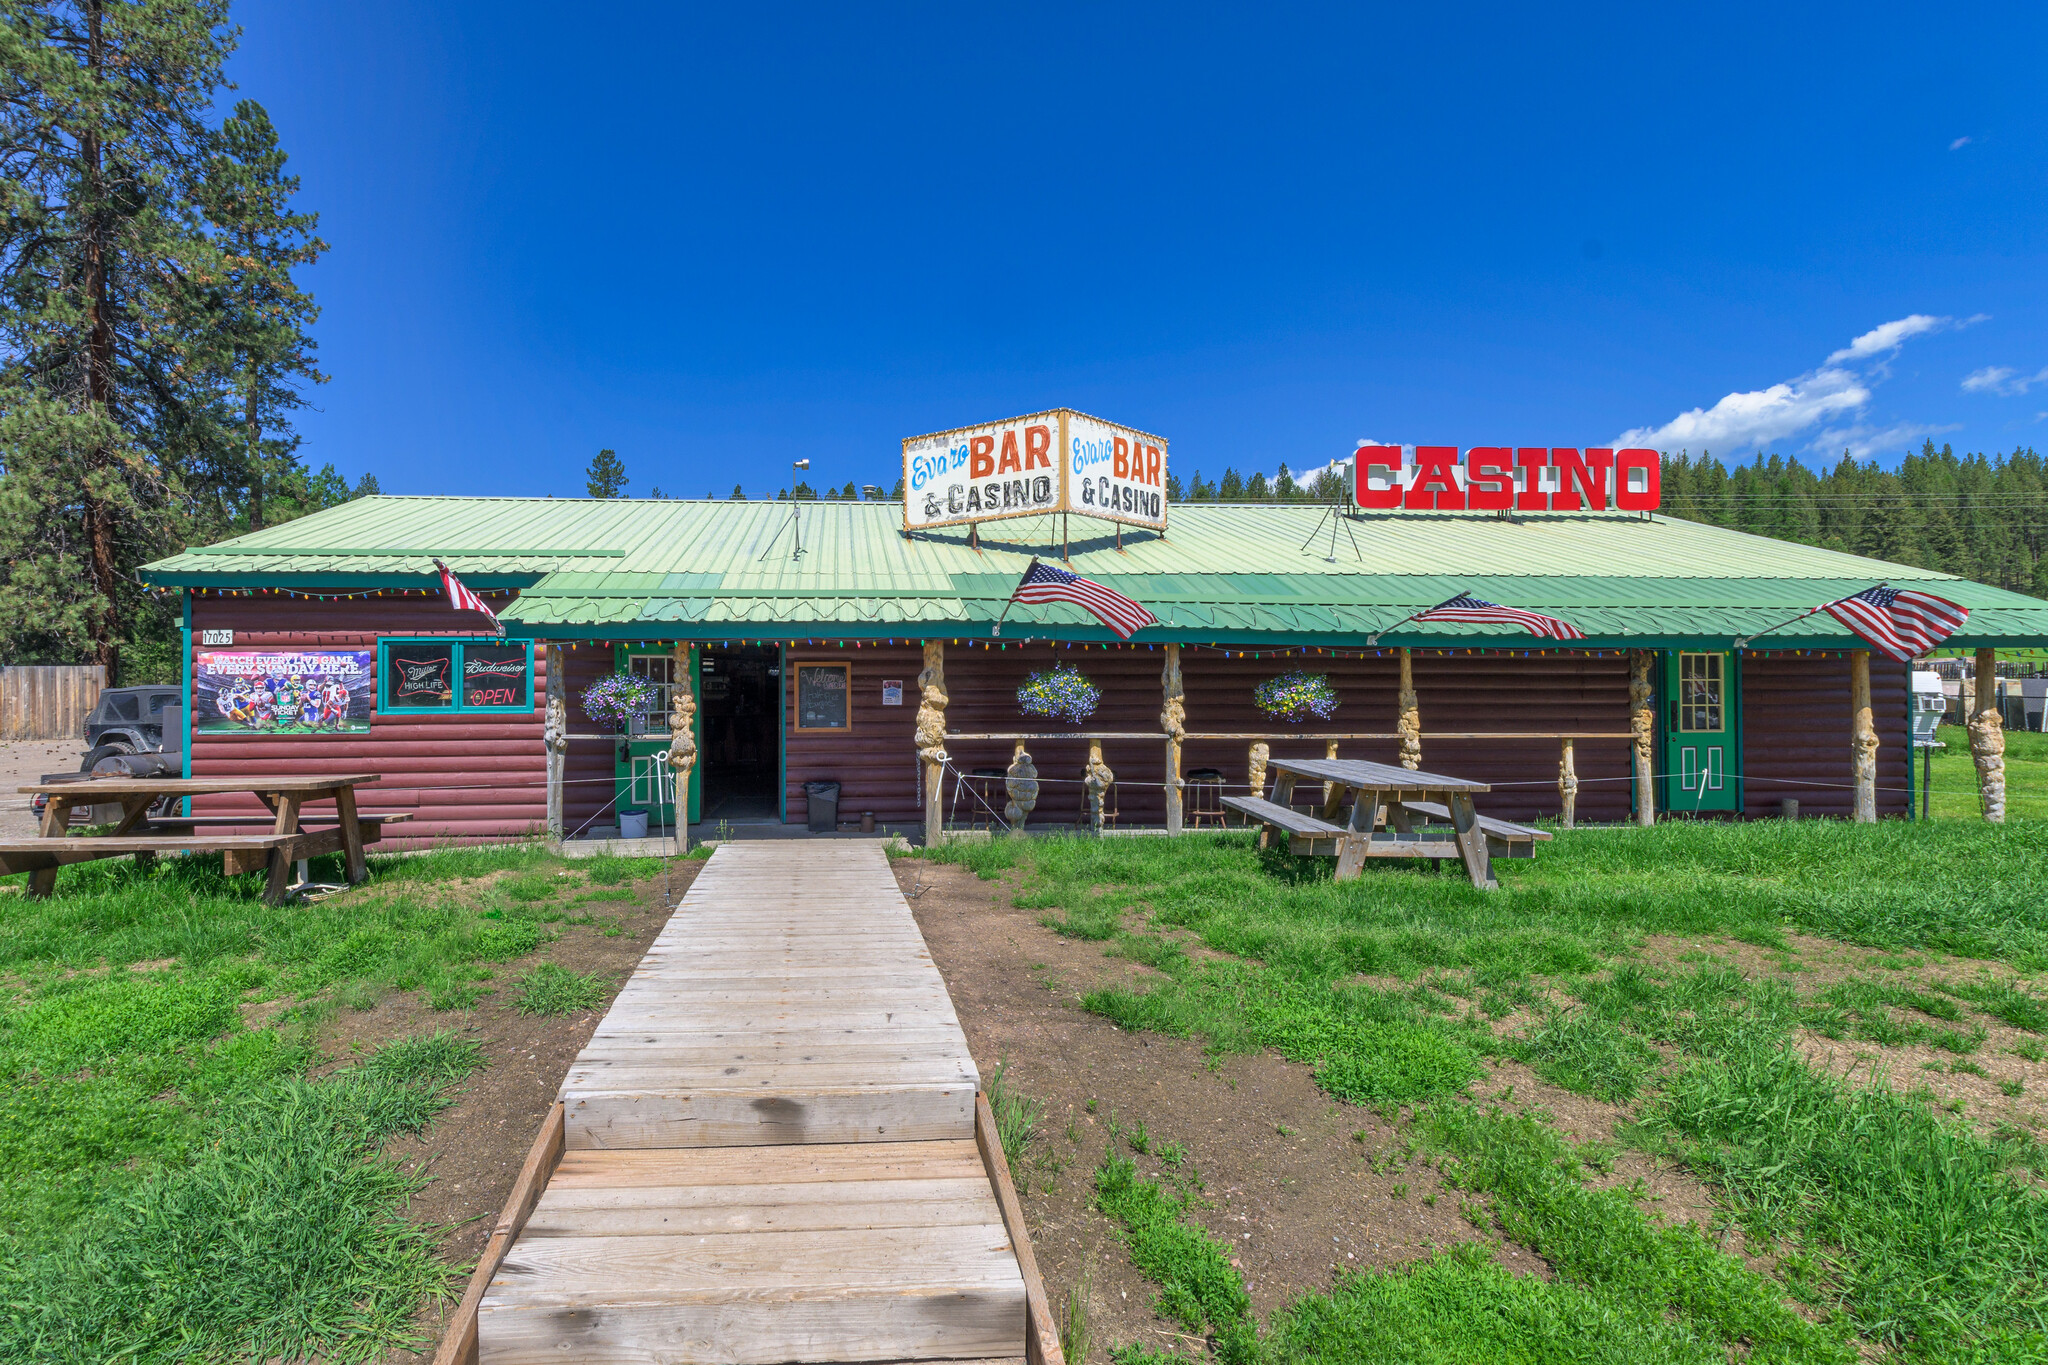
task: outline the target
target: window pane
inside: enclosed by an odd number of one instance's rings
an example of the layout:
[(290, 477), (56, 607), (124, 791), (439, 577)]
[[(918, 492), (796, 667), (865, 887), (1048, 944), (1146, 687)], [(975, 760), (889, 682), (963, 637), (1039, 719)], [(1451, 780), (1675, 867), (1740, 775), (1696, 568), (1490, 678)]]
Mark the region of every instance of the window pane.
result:
[(528, 704), (527, 652), (525, 645), (510, 645), (469, 643), (463, 647), (463, 704), (472, 707), (501, 707), (524, 706)]
[(421, 644), (393, 644), (387, 649), (388, 670), (386, 688), (388, 704), (400, 707), (447, 707), (453, 704), (454, 645), (450, 644)]

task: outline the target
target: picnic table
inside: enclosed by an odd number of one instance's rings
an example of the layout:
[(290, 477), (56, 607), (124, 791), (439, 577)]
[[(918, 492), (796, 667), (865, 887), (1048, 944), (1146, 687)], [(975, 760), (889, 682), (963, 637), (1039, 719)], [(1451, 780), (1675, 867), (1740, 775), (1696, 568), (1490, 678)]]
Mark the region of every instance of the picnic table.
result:
[[(1289, 837), (1291, 851), (1302, 856), (1335, 856), (1337, 881), (1357, 877), (1367, 857), (1461, 858), (1475, 887), (1485, 890), (1499, 889), (1492, 871), (1492, 856), (1532, 857), (1534, 841), (1550, 839), (1548, 832), (1477, 815), (1473, 794), (1491, 791), (1486, 783), (1361, 760), (1269, 758), (1268, 769), (1276, 775), (1271, 798), (1227, 796), (1221, 804)], [(1291, 804), (1296, 784), (1303, 779), (1329, 784), (1319, 817), (1295, 810)], [(1351, 811), (1343, 824), (1335, 823), (1348, 793)]]
[[(352, 886), (368, 879), (363, 845), (379, 840), (384, 825), (407, 819), (405, 814), (360, 816), (354, 788), (379, 781), (378, 773), (290, 777), (166, 778), (119, 776), (18, 788), (21, 793), (46, 797), (38, 839), (0, 841), (0, 876), (28, 872), (30, 896), (50, 895), (60, 866), (131, 854), (144, 865), (161, 853), (222, 852), (229, 874), (247, 872), (268, 866), (269, 877), (264, 899), (271, 905), (283, 903), (293, 863), (336, 851), (344, 852), (347, 880)], [(150, 807), (161, 798), (253, 793), (272, 814), (268, 833), (199, 832), (262, 825), (263, 815), (149, 816)], [(72, 806), (119, 803), (122, 814), (111, 830), (98, 835), (70, 836), (65, 832)], [(332, 814), (304, 812), (306, 804), (333, 801)]]

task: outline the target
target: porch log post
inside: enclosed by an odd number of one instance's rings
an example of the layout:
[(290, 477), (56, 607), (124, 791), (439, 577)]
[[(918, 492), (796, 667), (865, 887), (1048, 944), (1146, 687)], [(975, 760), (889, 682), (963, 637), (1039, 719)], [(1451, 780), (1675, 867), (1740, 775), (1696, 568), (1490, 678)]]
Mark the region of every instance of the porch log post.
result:
[(1981, 648), (1976, 652), (1972, 712), (1967, 722), (1971, 754), (1978, 776), (1983, 818), (1992, 823), (2004, 823), (2006, 811), (2006, 786), (2002, 713), (1997, 704), (1996, 649)]
[(921, 697), (916, 724), (915, 739), (922, 768), (925, 801), (924, 824), (926, 846), (933, 846), (943, 838), (943, 777), (948, 756), (945, 747), (945, 710), (948, 700), (944, 675), (944, 643), (938, 640), (926, 640), (923, 645), (923, 668), (918, 679)]
[[(1327, 822), (1334, 822), (1341, 805), (1341, 801), (1345, 788), (1340, 784), (1333, 781), (1324, 783), (1324, 800), (1321, 810), (1321, 818)], [(1325, 759), (1333, 761), (1337, 759), (1339, 751), (1338, 741), (1330, 740), (1326, 742)]]
[(1653, 760), (1654, 714), (1651, 705), (1652, 690), (1651, 673), (1655, 658), (1654, 650), (1633, 650), (1630, 657), (1630, 683), (1631, 725), (1636, 804), (1635, 821), (1641, 827), (1655, 824), (1655, 792), (1652, 764)]
[(1270, 751), (1269, 745), (1263, 741), (1255, 741), (1248, 748), (1248, 787), (1250, 795), (1257, 800), (1265, 796), (1265, 782)]
[(1021, 832), (1026, 825), (1040, 795), (1040, 785), (1034, 762), (1027, 750), (1025, 741), (1020, 739), (1015, 743), (1012, 762), (1006, 773), (1005, 786), (1008, 799), (1005, 807), (1004, 818), (1012, 832)]
[(1185, 732), (1185, 712), (1184, 689), (1178, 643), (1169, 643), (1164, 646), (1165, 660), (1162, 672), (1163, 705), (1159, 721), (1165, 734), (1165, 828), (1168, 835), (1178, 835), (1183, 829), (1183, 784), (1181, 772), (1181, 748)]
[(698, 752), (695, 730), (696, 703), (692, 645), (680, 643), (674, 646), (673, 654), (669, 727), (671, 742), (666, 757), (674, 785), (674, 802), (677, 808), (675, 823), (682, 835), (682, 846), (687, 849), (690, 818), (689, 787)]
[(1102, 834), (1106, 796), (1115, 779), (1113, 771), (1104, 762), (1100, 740), (1091, 740), (1084, 779), (1089, 819), (1092, 831), (1098, 837)]
[(1400, 762), (1402, 767), (1419, 771), (1422, 754), (1419, 702), (1414, 686), (1411, 651), (1404, 648), (1398, 651), (1399, 669), (1399, 714), (1396, 727), (1400, 737)]
[(551, 642), (545, 646), (547, 674), (543, 740), (546, 760), (546, 834), (550, 843), (559, 845), (565, 837), (564, 783), (568, 737), (566, 706), (565, 650), (560, 644)]
[(1870, 656), (1868, 650), (1857, 650), (1850, 653), (1852, 742), (1853, 820), (1858, 823), (1875, 823), (1877, 819), (1876, 794), (1876, 775), (1878, 740), (1872, 713), (1870, 685)]
[(1562, 807), (1562, 826), (1566, 829), (1575, 828), (1575, 810), (1579, 781), (1575, 768), (1574, 740), (1567, 738), (1562, 741), (1559, 783)]

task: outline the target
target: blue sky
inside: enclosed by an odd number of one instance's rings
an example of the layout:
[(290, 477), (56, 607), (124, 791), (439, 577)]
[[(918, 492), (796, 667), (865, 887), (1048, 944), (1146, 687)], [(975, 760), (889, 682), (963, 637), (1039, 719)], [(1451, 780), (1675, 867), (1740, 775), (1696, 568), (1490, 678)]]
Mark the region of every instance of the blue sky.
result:
[(1594, 445), (1630, 441), (1745, 458), (1759, 448), (1827, 463), (1845, 448), (1889, 462), (1928, 433), (1965, 451), (2048, 444), (2048, 110), (2037, 91), (2048, 13), (2037, 5), (808, 7), (243, 0), (233, 78), (271, 111), (333, 252), (305, 277), (325, 311), (316, 334), (331, 379), (300, 423), (309, 460), (376, 474), (387, 492), (579, 495), (591, 453), (616, 448), (638, 493), (772, 495), (807, 456), (816, 481), (893, 483), (904, 437), (1064, 404), (1168, 436), (1177, 472), (1316, 467), (1372, 442)]

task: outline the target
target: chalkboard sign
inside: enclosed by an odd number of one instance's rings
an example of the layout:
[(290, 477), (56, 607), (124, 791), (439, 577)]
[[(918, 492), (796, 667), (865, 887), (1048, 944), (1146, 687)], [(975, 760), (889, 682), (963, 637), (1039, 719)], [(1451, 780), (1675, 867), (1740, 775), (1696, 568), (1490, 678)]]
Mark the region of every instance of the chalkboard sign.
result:
[(850, 730), (850, 664), (802, 664), (797, 667), (797, 729), (801, 731)]
[(454, 646), (446, 644), (422, 644), (393, 645), (389, 652), (390, 674), (387, 693), (390, 705), (402, 707), (439, 707), (452, 705), (453, 699)]
[(503, 645), (470, 643), (465, 646), (463, 654), (463, 704), (471, 707), (528, 705), (527, 647), (522, 644)]

